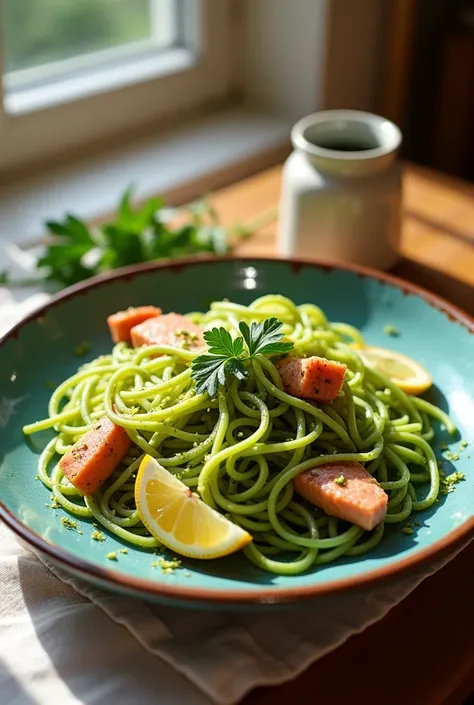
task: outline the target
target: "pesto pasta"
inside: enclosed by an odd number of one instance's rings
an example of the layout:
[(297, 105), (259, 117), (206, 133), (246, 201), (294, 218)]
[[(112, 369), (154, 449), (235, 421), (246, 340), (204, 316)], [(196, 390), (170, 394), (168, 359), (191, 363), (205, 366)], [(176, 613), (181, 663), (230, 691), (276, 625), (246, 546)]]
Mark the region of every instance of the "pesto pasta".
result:
[[(141, 522), (134, 498), (136, 472), (145, 453), (152, 456), (209, 504), (251, 534), (254, 540), (243, 549), (246, 557), (261, 569), (290, 576), (345, 556), (360, 556), (382, 541), (385, 525), (405, 522), (413, 512), (429, 508), (439, 493), (439, 471), (431, 443), (434, 433), (431, 421), (435, 418), (453, 432), (453, 424), (443, 411), (424, 400), (408, 396), (385, 377), (363, 364), (356, 347), (364, 343), (361, 333), (349, 324), (329, 322), (321, 309), (312, 304), (297, 305), (281, 295), (260, 296), (248, 307), (225, 301), (213, 302), (206, 313), (188, 313), (186, 318), (205, 329), (221, 327), (238, 336), (240, 322), (261, 322), (273, 316), (282, 322), (285, 339), (294, 345), (292, 354), (302, 357), (319, 356), (348, 365), (342, 391), (333, 403), (316, 403), (286, 393), (274, 358), (258, 355), (249, 361), (246, 379), (229, 378), (226, 386), (220, 385), (215, 398), (197, 391), (190, 364), (201, 353), (186, 346), (153, 345), (134, 348), (125, 343), (116, 343), (111, 352), (83, 365), (78, 372), (58, 386), (49, 400), (48, 418), (24, 427), (24, 434), (52, 428), (54, 435), (40, 456), (38, 474), (58, 504), (74, 516), (91, 519), (130, 545), (153, 550), (158, 544)], [(336, 461), (359, 461), (388, 495), (386, 519), (370, 532), (323, 512), (296, 495), (292, 479), (303, 471)], [(64, 477), (58, 461), (104, 414), (115, 424), (125, 429), (133, 443), (115, 472), (93, 496), (84, 496)]]

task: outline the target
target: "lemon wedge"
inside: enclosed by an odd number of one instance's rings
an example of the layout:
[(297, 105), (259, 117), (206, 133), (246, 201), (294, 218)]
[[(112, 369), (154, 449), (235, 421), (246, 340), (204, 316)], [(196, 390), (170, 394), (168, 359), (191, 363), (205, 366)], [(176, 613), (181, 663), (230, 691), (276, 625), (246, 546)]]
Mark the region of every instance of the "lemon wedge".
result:
[(228, 555), (242, 548), (252, 540), (251, 535), (206, 504), (183, 483), (160, 465), (158, 461), (147, 454), (142, 461), (136, 478), (135, 498), (138, 511), (143, 523), (154, 537), (177, 554), (199, 559), (213, 559)]
[(359, 355), (362, 359), (365, 365), (374, 369), (381, 374), (387, 377), (401, 388), (406, 393), (412, 395), (420, 395), (432, 385), (432, 379), (428, 371), (416, 361), (409, 357), (399, 352), (379, 347), (371, 346), (366, 347), (356, 349)]

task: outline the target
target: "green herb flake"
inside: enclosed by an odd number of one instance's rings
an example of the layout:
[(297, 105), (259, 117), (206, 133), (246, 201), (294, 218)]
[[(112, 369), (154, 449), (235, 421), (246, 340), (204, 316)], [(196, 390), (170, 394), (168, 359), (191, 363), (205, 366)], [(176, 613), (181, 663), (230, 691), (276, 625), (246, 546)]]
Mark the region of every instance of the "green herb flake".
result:
[(457, 484), (465, 479), (464, 473), (456, 471), (446, 476), (442, 473), (440, 473), (440, 494), (446, 495), (454, 491)]
[(128, 554), (128, 550), (127, 548), (123, 548), (118, 551), (122, 554)]
[(83, 357), (89, 353), (91, 349), (91, 345), (87, 341), (83, 341), (77, 345), (74, 352), (77, 357)]
[(183, 343), (187, 346), (198, 341), (198, 337), (197, 333), (184, 329), (180, 329), (175, 332), (176, 337), (183, 338)]
[(176, 558), (171, 558), (173, 559), (168, 560), (162, 557), (155, 561), (151, 563), (152, 568), (157, 568), (157, 567), (161, 568), (162, 572), (169, 574), (173, 573), (175, 570), (181, 566), (182, 561)]
[(398, 330), (395, 326), (394, 326), (390, 324), (384, 326), (384, 333), (389, 336), (394, 337), (398, 337), (400, 334)]
[(461, 440), (459, 446), (460, 444), (460, 449), (461, 451), (465, 450), (469, 445), (469, 442), (465, 440)]
[(91, 535), (91, 539), (97, 541), (105, 541), (106, 539), (105, 535), (99, 530), (94, 530)]
[(410, 516), (402, 523), (402, 527), (412, 527), (410, 528), (416, 527), (420, 527), (421, 523), (412, 516)]
[(344, 475), (342, 474), (340, 475), (334, 479), (334, 481), (337, 485), (344, 486), (346, 483), (346, 479)]
[(107, 557), (108, 560), (115, 561), (117, 560), (117, 556), (116, 552), (109, 552), (106, 557)]
[(409, 535), (413, 534), (413, 528), (412, 528), (409, 526), (405, 526), (403, 527), (402, 528), (402, 532), (407, 535)]
[(67, 517), (62, 517), (61, 519), (61, 523), (64, 528), (71, 530), (77, 530), (77, 522), (74, 520)]
[(451, 461), (457, 461), (461, 458), (460, 457), (458, 453), (454, 453), (449, 450), (448, 450), (443, 453), (443, 456), (446, 460)]

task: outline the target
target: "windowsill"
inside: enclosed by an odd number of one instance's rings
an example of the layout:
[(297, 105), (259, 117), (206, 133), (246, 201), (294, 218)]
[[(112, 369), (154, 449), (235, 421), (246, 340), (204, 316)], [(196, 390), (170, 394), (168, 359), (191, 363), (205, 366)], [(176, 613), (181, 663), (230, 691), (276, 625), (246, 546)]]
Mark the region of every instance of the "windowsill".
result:
[(47, 82), (25, 87), (10, 85), (6, 76), (5, 108), (8, 115), (20, 115), (62, 104), (126, 86), (161, 77), (189, 69), (195, 64), (196, 58), (193, 52), (185, 48), (176, 47), (159, 53), (155, 50), (142, 51), (140, 56), (130, 58), (126, 61), (117, 60), (111, 65), (91, 71), (84, 71), (75, 75), (73, 69), (69, 70), (72, 76), (58, 78)]
[(267, 111), (242, 107), (229, 109), (218, 114), (201, 118), (178, 129), (161, 132), (159, 136), (149, 137), (75, 164), (13, 183), (0, 189), (0, 270), (6, 266), (3, 243), (25, 244), (40, 237), (43, 233), (42, 223), (49, 219), (60, 219), (67, 211), (87, 220), (100, 218), (114, 210), (122, 192), (133, 183), (137, 200), (158, 194), (164, 195), (167, 201), (173, 204), (184, 202), (271, 165), (282, 160), (289, 150), (289, 134), (292, 122), (290, 118)]

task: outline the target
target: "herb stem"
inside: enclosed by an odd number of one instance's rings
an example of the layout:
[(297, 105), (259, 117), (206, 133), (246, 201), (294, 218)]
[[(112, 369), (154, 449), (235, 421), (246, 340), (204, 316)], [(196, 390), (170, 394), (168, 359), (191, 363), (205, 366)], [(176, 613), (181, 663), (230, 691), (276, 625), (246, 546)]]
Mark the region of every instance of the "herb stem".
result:
[(278, 219), (279, 208), (273, 208), (262, 213), (247, 224), (235, 224), (228, 229), (229, 236), (238, 236), (236, 237), (246, 238), (251, 236), (271, 223)]

